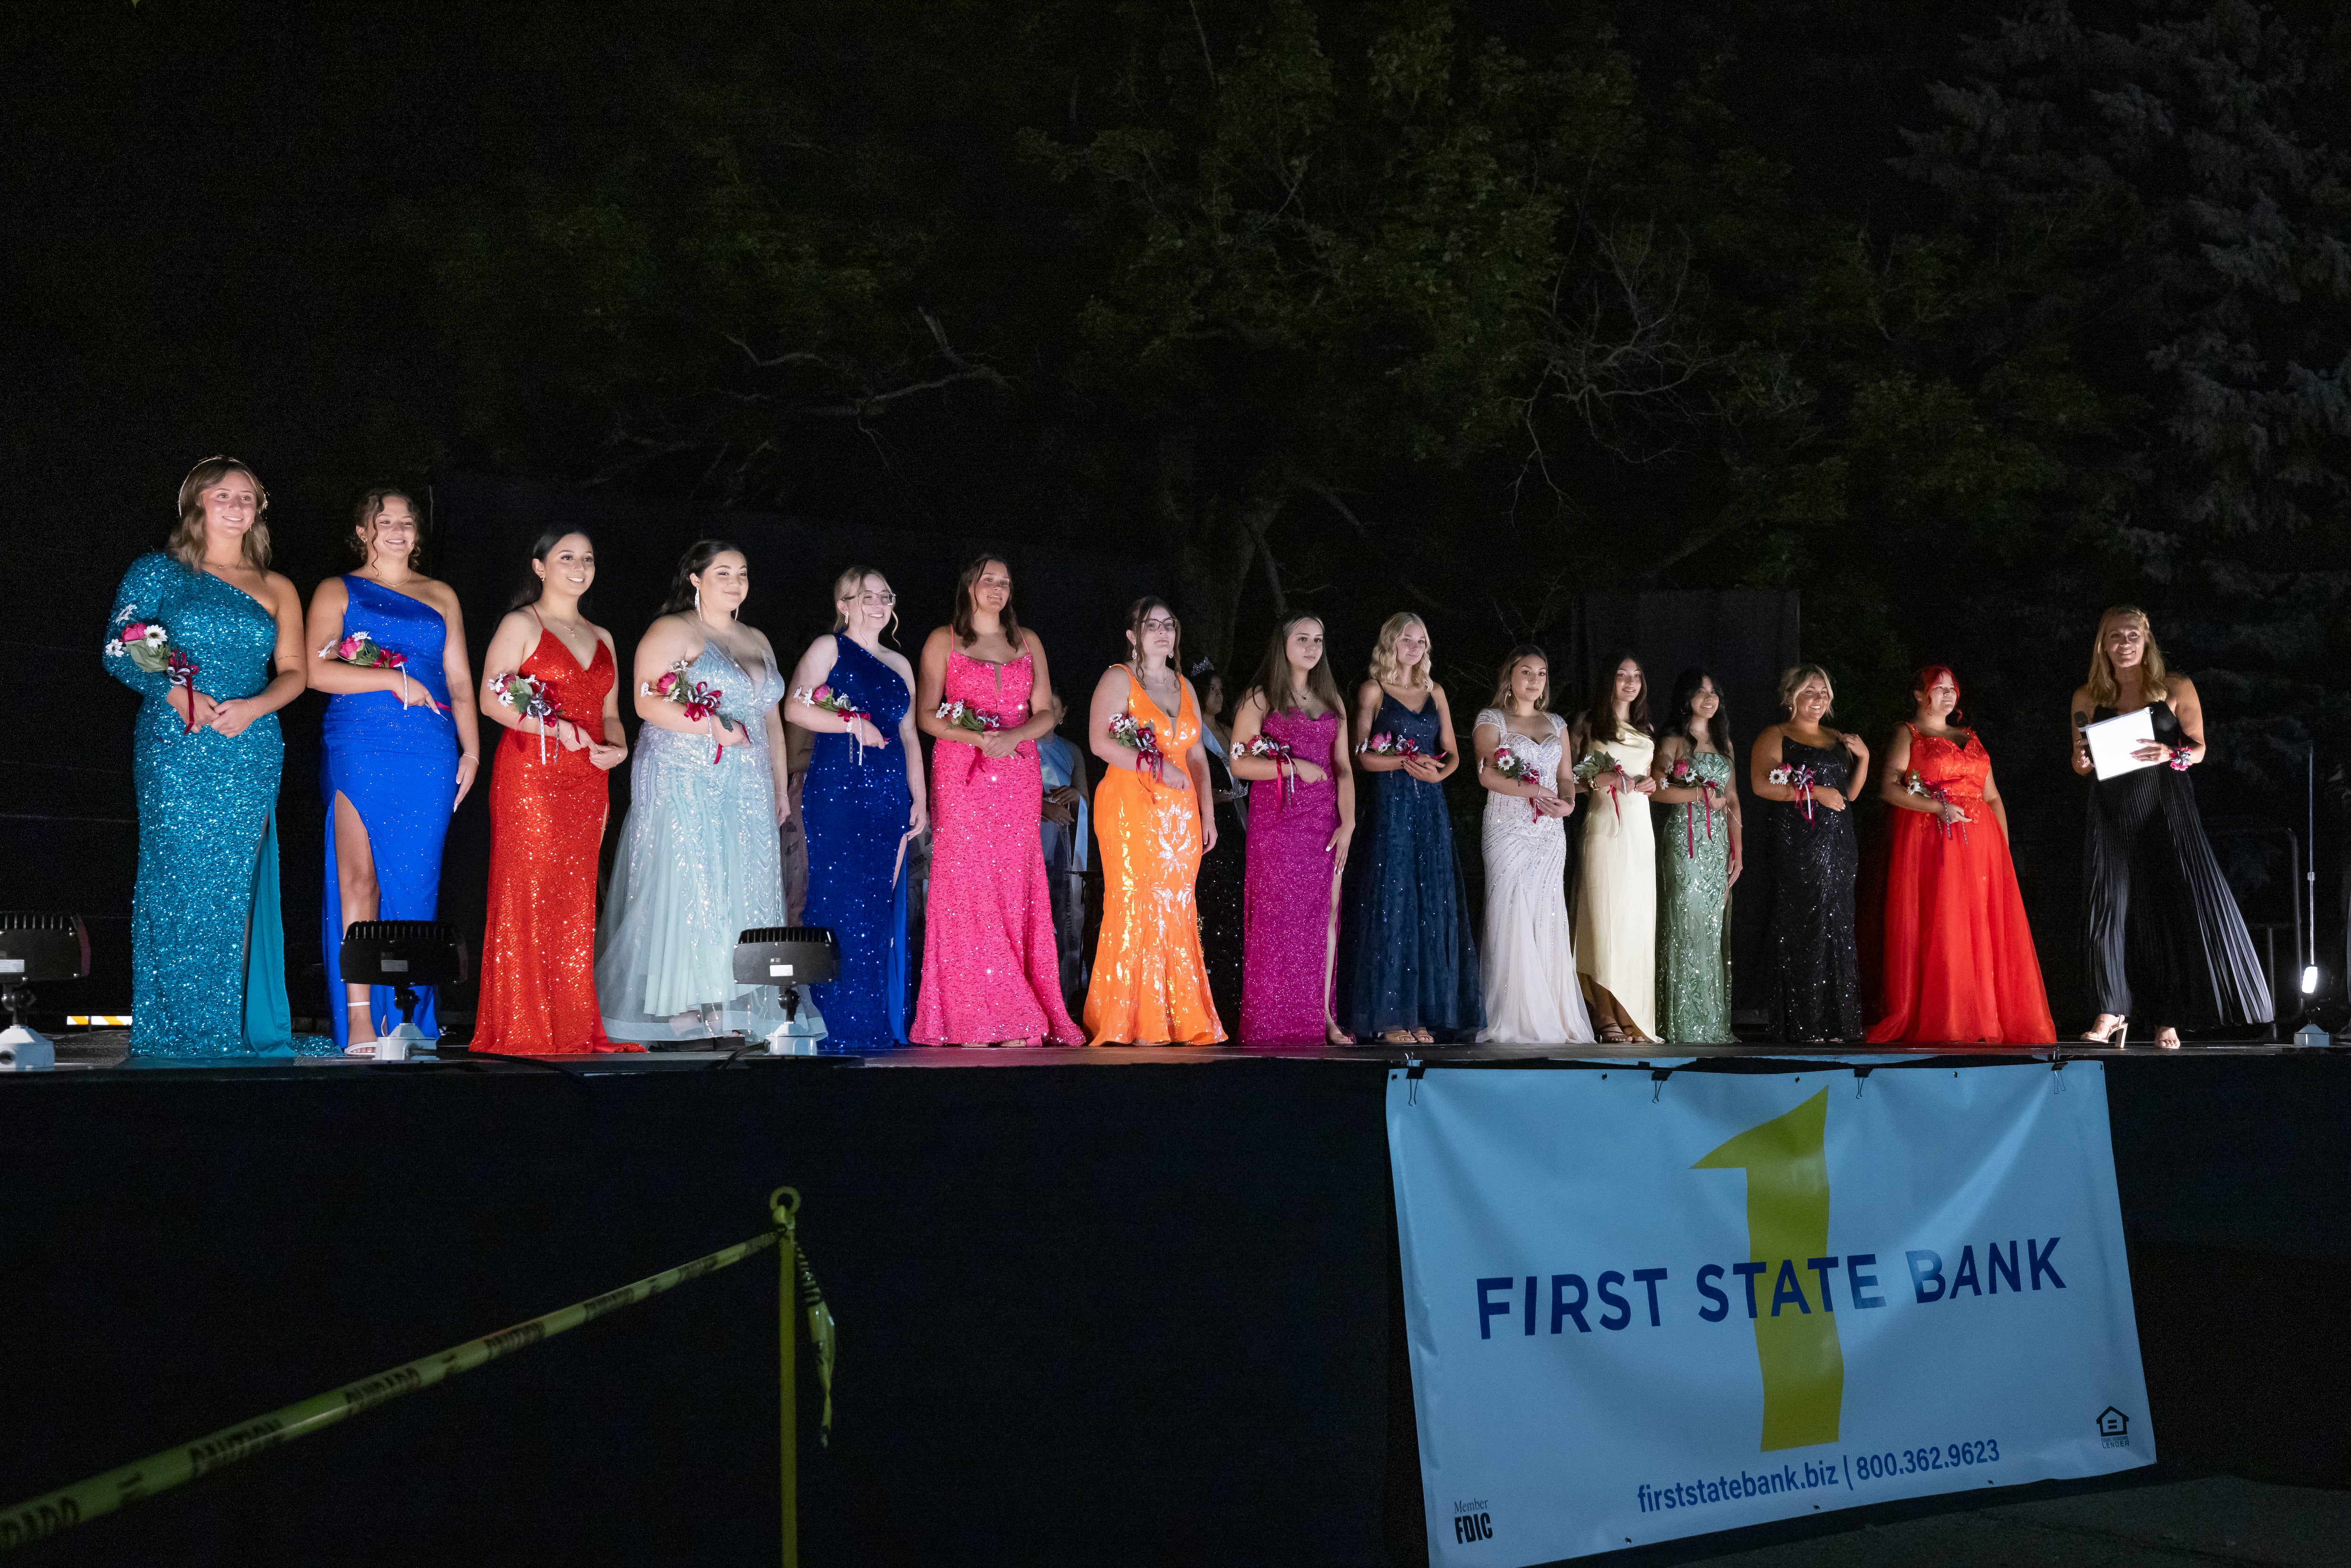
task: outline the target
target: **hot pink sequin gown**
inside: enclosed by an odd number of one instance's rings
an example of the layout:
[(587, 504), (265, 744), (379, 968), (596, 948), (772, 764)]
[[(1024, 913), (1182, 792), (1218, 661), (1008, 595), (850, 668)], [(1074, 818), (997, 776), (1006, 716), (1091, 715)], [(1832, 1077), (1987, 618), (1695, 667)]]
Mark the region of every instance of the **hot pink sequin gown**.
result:
[[(1041, 776), (1034, 742), (1022, 741), (1012, 758), (994, 760), (971, 747), (951, 741), (935, 745), (931, 770), (934, 841), (919, 1000), (911, 1039), (917, 1044), (983, 1044), (1012, 1040), (1076, 1045), (1085, 1039), (1061, 1000), (1051, 904), (1040, 845)], [(1008, 727), (1027, 721), (1034, 669), (1027, 653), (999, 667), (951, 649), (942, 695), (995, 716)]]
[[(1327, 778), (1313, 783), (1258, 780), (1250, 784), (1244, 916), (1245, 958), (1239, 1040), (1244, 1044), (1323, 1044), (1329, 990), (1328, 956), (1334, 858), (1328, 847), (1339, 821), (1336, 782)], [(1267, 714), (1263, 734), (1291, 747), (1296, 758), (1328, 770), (1339, 714), (1311, 718), (1277, 709)]]

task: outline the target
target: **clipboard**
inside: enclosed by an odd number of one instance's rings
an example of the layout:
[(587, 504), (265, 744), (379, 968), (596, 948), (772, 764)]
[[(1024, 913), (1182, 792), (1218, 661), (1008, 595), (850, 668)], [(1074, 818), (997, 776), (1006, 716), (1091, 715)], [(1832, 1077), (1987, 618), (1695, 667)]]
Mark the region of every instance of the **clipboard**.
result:
[(2131, 755), (2138, 745), (2154, 741), (2152, 706), (2084, 726), (2081, 732), (2089, 750), (2096, 778), (2102, 781), (2149, 768), (2162, 766), (2161, 760), (2145, 760)]

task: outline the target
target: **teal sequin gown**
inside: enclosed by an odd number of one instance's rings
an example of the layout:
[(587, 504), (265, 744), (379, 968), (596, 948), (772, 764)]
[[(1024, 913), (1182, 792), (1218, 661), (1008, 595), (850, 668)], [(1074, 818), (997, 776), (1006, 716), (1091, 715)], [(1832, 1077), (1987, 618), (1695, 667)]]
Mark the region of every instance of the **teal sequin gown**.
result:
[[(275, 813), (284, 754), (278, 716), (265, 714), (234, 738), (203, 727), (190, 734), (167, 699), (167, 676), (139, 670), (125, 653), (104, 653), (106, 670), (143, 697), (134, 727), (133, 770), (139, 814), (139, 853), (132, 916), (132, 1056), (183, 1058), (332, 1052), (332, 1041), (293, 1034), (287, 992)], [(158, 550), (135, 560), (118, 591), (112, 629), (131, 620), (158, 623), (198, 665), (197, 688), (216, 701), (256, 695), (269, 683), (278, 629), (269, 609), (241, 590)]]
[(708, 1037), (698, 1019), (677, 1026), (674, 1018), (706, 1005), (718, 1009), (721, 1029), (762, 1037), (785, 1020), (777, 991), (736, 981), (732, 953), (742, 929), (785, 925), (780, 850), (765, 716), (783, 698), (784, 682), (770, 659), (761, 658), (758, 672), (746, 671), (712, 642), (684, 673), (687, 682), (705, 682), (721, 692), (719, 716), (747, 732), (749, 744), (729, 745), (714, 763), (715, 742), (707, 733), (684, 734), (647, 723), (640, 729), (632, 765), (631, 799), (597, 940), (595, 987), (607, 1034), (614, 1040), (661, 1041)]

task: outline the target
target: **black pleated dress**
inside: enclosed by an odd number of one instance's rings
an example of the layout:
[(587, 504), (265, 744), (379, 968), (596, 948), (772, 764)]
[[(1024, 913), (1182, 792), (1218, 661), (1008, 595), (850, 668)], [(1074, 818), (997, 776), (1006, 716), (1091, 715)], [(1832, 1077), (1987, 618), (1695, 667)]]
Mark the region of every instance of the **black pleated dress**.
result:
[[(2241, 915), (2202, 827), (2188, 774), (2167, 766), (2149, 768), (2091, 784), (2085, 865), (2086, 975), (2099, 1012), (2134, 1017), (2142, 1033), (2167, 1025), (2185, 1030), (2243, 1027), (2273, 1019), (2271, 992)], [(2184, 733), (2167, 702), (2150, 704), (2154, 737), (2163, 746), (2181, 745)], [(2114, 717), (2115, 709), (2100, 706), (2093, 718)]]

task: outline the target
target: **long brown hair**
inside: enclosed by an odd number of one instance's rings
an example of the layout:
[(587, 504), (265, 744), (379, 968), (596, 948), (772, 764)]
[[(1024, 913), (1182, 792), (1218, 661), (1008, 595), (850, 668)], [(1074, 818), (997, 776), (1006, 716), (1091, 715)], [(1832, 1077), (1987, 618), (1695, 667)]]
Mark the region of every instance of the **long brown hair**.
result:
[[(1275, 629), (1265, 654), (1249, 685), (1241, 692), (1241, 702), (1252, 695), (1261, 694), (1269, 711), (1302, 712), (1302, 706), (1297, 704), (1287, 652), (1287, 639), (1300, 623), (1311, 621), (1319, 626), (1325, 625), (1321, 616), (1301, 611), (1290, 615)], [(1327, 640), (1323, 655), (1308, 673), (1307, 690), (1330, 711), (1344, 716), (1344, 706), (1332, 671)]]
[(398, 498), (406, 503), (416, 526), (416, 539), (406, 562), (410, 570), (423, 572), (426, 533), (426, 519), (410, 493), (399, 486), (380, 486), (368, 491), (356, 505), (350, 541), (352, 551), (363, 567), (371, 559), (372, 549), (368, 533), (390, 499)]
[(1126, 627), (1129, 642), (1129, 660), (1140, 667), (1140, 634), (1143, 622), (1155, 609), (1165, 611), (1169, 619), (1176, 626), (1176, 641), (1168, 661), (1170, 669), (1179, 676), (1183, 675), (1180, 620), (1166, 601), (1155, 595), (1144, 595), (1131, 604)]
[(2141, 662), (2143, 694), (2149, 702), (2166, 700), (2170, 694), (2166, 664), (2147, 613), (2135, 605), (2122, 604), (2110, 607), (2101, 614), (2094, 644), (2086, 689), (2094, 706), (2112, 706), (2120, 700), (2119, 679), (2104, 646), (2104, 635), (2111, 622), (2126, 616), (2139, 622), (2145, 645)]
[(1604, 668), (1592, 702), (1582, 722), (1587, 738), (1595, 742), (1616, 740), (1623, 732), (1615, 715), (1614, 687), (1617, 671), (1628, 662), (1640, 673), (1641, 687), (1628, 706), (1625, 726), (1644, 735), (1655, 735), (1648, 705), (1650, 685), (1644, 664), (1629, 650), (1609, 660)]
[(193, 570), (202, 571), (205, 547), (204, 516), (202, 502), (203, 493), (231, 473), (243, 474), (253, 485), (257, 499), (256, 517), (240, 541), (243, 559), (256, 570), (267, 570), (273, 551), (266, 518), (269, 500), (266, 487), (248, 465), (227, 455), (217, 455), (195, 465), (183, 481), (177, 496), (178, 522), (166, 546), (169, 551)]
[(1549, 656), (1543, 649), (1532, 643), (1521, 643), (1511, 649), (1499, 666), (1495, 693), (1489, 706), (1509, 714), (1509, 705), (1513, 695), (1513, 677), (1518, 665), (1530, 658), (1542, 660), (1545, 670), (1545, 679), (1542, 692), (1536, 704), (1537, 712), (1550, 712), (1552, 689), (1549, 671)]
[(706, 571), (718, 554), (728, 553), (745, 554), (737, 545), (724, 539), (705, 538), (694, 543), (681, 557), (661, 611), (662, 614), (684, 613), (698, 615), (698, 589), (693, 580)]
[[(957, 643), (967, 646), (976, 642), (972, 590), (988, 564), (1001, 564), (1011, 576), (1008, 560), (1002, 554), (988, 552), (974, 558), (965, 568), (957, 579), (952, 628)], [(1025, 647), (1009, 593), (999, 619), (1003, 633), (1017, 653)]]

